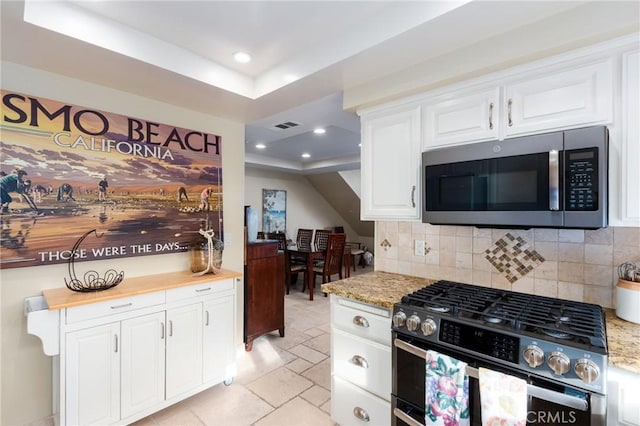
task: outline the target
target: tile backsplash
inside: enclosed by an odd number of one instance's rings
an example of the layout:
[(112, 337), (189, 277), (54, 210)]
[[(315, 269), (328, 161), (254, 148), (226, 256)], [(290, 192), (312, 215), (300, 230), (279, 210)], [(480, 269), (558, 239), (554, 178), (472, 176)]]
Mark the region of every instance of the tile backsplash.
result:
[[(435, 279), (445, 279), (533, 294), (598, 304), (607, 307), (615, 307), (615, 287), (618, 279), (616, 266), (626, 261), (640, 263), (640, 228), (630, 227), (612, 227), (596, 230), (564, 230), (542, 228), (525, 230), (477, 228), (469, 226), (442, 226), (411, 222), (384, 221), (376, 223), (376, 247), (375, 270), (390, 272)], [(425, 241), (424, 255), (417, 255), (414, 249), (416, 240)], [(388, 240), (389, 246), (380, 246), (383, 240)]]

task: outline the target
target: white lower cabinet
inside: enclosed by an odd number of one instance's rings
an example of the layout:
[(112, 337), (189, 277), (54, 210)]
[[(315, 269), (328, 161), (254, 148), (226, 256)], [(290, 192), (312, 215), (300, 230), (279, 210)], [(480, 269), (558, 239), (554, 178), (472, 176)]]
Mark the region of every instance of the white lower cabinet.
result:
[(168, 310), (167, 315), (167, 332), (166, 355), (167, 360), (166, 377), (166, 398), (170, 399), (202, 383), (202, 362), (203, 358), (202, 343), (203, 326), (202, 321), (202, 303), (197, 303)]
[(121, 416), (124, 418), (160, 403), (164, 400), (165, 371), (165, 312), (159, 312), (122, 321), (121, 326), (121, 336), (119, 347), (121, 354)]
[[(61, 367), (60, 388), (60, 425), (128, 424), (223, 381), (230, 381), (235, 373), (235, 285), (231, 280), (166, 291), (166, 302), (158, 304), (158, 300), (165, 300), (165, 295), (147, 295), (130, 297), (125, 304), (116, 300), (105, 305), (96, 303), (96, 311), (92, 312), (89, 305), (81, 305), (82, 319), (78, 320), (77, 308), (67, 308), (63, 316), (68, 319), (61, 327), (62, 349), (60, 356)], [(105, 316), (105, 306), (116, 313)]]
[(380, 398), (367, 392), (361, 388), (352, 384), (346, 380), (342, 380), (339, 376), (333, 376), (332, 381), (331, 414), (334, 421), (341, 426), (362, 425), (389, 425), (391, 420), (390, 407), (389, 401)]
[(229, 295), (218, 299), (204, 302), (204, 314), (203, 353), (203, 379), (205, 383), (213, 381), (217, 383), (231, 379), (235, 376), (235, 352), (229, 349), (234, 347), (234, 328), (229, 326), (229, 318), (233, 318), (234, 308), (233, 296)]
[(66, 423), (72, 425), (112, 424), (120, 420), (120, 349), (119, 345), (120, 323), (114, 323), (72, 332), (66, 335)]
[(361, 303), (331, 295), (331, 367), (332, 379), (331, 416), (334, 421), (342, 426), (363, 424), (372, 425), (388, 425), (391, 420), (390, 401), (392, 377), (391, 348), (391, 310)]
[(640, 411), (637, 404), (638, 398), (637, 394), (640, 383), (640, 374), (625, 370), (615, 367), (609, 366), (607, 373), (608, 374), (607, 405), (607, 424), (619, 426), (640, 426)]

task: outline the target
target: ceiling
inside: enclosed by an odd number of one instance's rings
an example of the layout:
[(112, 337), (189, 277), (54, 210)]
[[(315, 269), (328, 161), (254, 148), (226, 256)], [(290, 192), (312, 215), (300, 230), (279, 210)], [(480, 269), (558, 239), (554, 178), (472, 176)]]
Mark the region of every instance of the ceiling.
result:
[[(2, 60), (37, 68), (244, 123), (246, 127), (245, 147), (246, 163), (256, 167), (268, 167), (303, 174), (359, 168), (360, 123), (355, 113), (343, 110), (342, 95), (344, 90), (375, 80), (424, 61), (529, 23), (542, 20), (584, 4), (579, 1), (318, 1), (137, 1), (133, 0), (57, 1), (12, 0), (2, 2)], [(254, 59), (246, 65), (235, 62), (231, 56), (238, 51), (250, 53)], [(283, 131), (273, 126), (287, 122), (297, 125)], [(318, 136), (311, 131), (318, 126), (327, 132)], [(264, 150), (255, 148), (258, 143), (265, 144)], [(311, 157), (303, 160), (302, 153), (309, 153)]]

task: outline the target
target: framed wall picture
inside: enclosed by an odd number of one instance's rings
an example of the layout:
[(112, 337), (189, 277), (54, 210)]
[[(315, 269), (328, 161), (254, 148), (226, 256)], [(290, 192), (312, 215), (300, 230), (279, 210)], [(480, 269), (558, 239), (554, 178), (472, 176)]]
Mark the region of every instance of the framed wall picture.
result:
[(286, 232), (286, 191), (284, 190), (263, 189), (263, 232)]

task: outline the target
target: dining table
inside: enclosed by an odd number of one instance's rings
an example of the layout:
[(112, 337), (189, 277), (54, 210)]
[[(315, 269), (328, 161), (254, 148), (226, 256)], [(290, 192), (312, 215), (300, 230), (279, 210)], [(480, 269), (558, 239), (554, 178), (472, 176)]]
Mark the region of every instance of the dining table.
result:
[(325, 250), (319, 250), (312, 245), (309, 247), (305, 247), (294, 245), (287, 247), (287, 254), (288, 254), (290, 264), (295, 259), (302, 259), (306, 265), (306, 283), (303, 284), (309, 289), (309, 298), (312, 302), (314, 295), (313, 293), (315, 277), (313, 267), (314, 269), (314, 261), (324, 259), (325, 254)]

